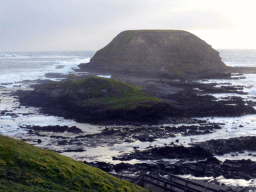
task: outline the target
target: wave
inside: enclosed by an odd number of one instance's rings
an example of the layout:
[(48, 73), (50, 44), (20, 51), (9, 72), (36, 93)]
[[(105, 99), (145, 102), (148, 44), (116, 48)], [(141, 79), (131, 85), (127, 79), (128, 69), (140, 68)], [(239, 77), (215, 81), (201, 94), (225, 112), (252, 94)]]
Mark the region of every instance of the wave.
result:
[[(82, 59), (78, 58), (74, 58), (74, 59), (67, 61), (68, 60), (60, 61), (62, 60), (56, 61), (51, 61), (47, 62), (50, 64), (46, 65), (40, 66), (35, 67), (35, 65), (26, 68), (22, 67), (17, 71), (17, 70), (18, 69), (14, 70), (18, 72), (7, 72), (3, 74), (0, 75), (0, 84), (5, 86), (6, 87), (11, 87), (15, 84), (22, 85), (21, 81), (28, 80), (33, 80), (42, 79), (40, 80), (49, 79), (49, 78), (45, 77), (46, 72), (47, 73), (58, 73), (66, 75), (69, 74), (73, 74), (77, 73), (72, 69), (79, 69), (78, 65), (82, 63), (88, 63), (90, 60), (90, 58), (84, 58)], [(51, 78), (53, 80), (57, 80), (59, 79), (55, 79)], [(36, 63), (36, 60), (35, 62), (32, 63)], [(39, 63), (42, 61), (38, 62)], [(57, 66), (62, 66), (60, 67)]]

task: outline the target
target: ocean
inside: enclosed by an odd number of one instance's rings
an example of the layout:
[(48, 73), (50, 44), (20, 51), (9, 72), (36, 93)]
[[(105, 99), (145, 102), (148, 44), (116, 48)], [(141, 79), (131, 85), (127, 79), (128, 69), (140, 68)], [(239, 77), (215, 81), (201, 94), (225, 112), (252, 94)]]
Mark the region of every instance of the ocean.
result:
[[(37, 80), (45, 80), (47, 79), (55, 81), (61, 80), (63, 78), (52, 78), (44, 76), (48, 73), (57, 73), (66, 75), (69, 74), (77, 74), (73, 69), (77, 69), (80, 63), (88, 63), (95, 52), (91, 51), (81, 51), (77, 52), (5, 52), (1, 52), (0, 55), (0, 111), (7, 111), (4, 116), (0, 116), (0, 134), (9, 135), (13, 135), (26, 132), (20, 128), (21, 126), (32, 125), (46, 126), (47, 125), (75, 125), (76, 122), (58, 117), (44, 115), (39, 113), (39, 109), (33, 108), (27, 108), (23, 107), (14, 109), (20, 105), (15, 98), (7, 95), (11, 92), (20, 89), (29, 89), (29, 85), (36, 83)], [(19, 115), (14, 118), (9, 113), (15, 113)], [(31, 114), (26, 116), (22, 115), (24, 113)]]
[(0, 84), (10, 84), (6, 87), (11, 87), (16, 84), (23, 86), (26, 85), (19, 82), (25, 80), (48, 79), (45, 76), (46, 73), (56, 73), (67, 74), (74, 73), (73, 69), (77, 68), (77, 65), (81, 63), (85, 63), (89, 62), (89, 59), (94, 55), (94, 51), (82, 51), (78, 52), (13, 52), (3, 53), (5, 52), (0, 53)]
[[(101, 129), (98, 126), (85, 123), (78, 123), (73, 120), (65, 119), (61, 117), (44, 115), (40, 113), (39, 108), (20, 106), (18, 100), (9, 94), (13, 91), (21, 89), (30, 89), (28, 85), (35, 84), (38, 80), (44, 80), (48, 79), (56, 81), (62, 80), (60, 78), (45, 76), (47, 73), (70, 74), (78, 74), (75, 70), (80, 63), (87, 63), (95, 53), (94, 51), (81, 51), (77, 52), (16, 52), (0, 53), (0, 113), (4, 111), (4, 114), (0, 116), (0, 134), (6, 135), (17, 138), (22, 134), (26, 134), (27, 130), (21, 128), (28, 125), (48, 126), (46, 125), (76, 126), (84, 131), (88, 133), (95, 133)], [(256, 115), (246, 115), (241, 117), (205, 117), (200, 119), (210, 122), (223, 123), (222, 129), (217, 130), (212, 134), (197, 136), (176, 136), (174, 140), (179, 139), (181, 143), (188, 143), (193, 140), (198, 142), (213, 139), (225, 139), (243, 136), (256, 136)], [(111, 162), (113, 156), (122, 151), (127, 151), (131, 150), (136, 146), (140, 146), (141, 149), (153, 145), (161, 145), (172, 142), (173, 138), (155, 140), (153, 143), (145, 142), (138, 142), (126, 144), (117, 144), (112, 147), (98, 147), (89, 149), (81, 154), (85, 157), (95, 156), (94, 160), (105, 161)], [(228, 80), (206, 80), (199, 82), (206, 83), (217, 82), (218, 86), (225, 85), (245, 86), (244, 91), (248, 93), (247, 95), (227, 94), (212, 94), (219, 99), (223, 99), (227, 96), (240, 96), (247, 100), (256, 101), (256, 74), (244, 74), (244, 78)], [(223, 62), (228, 66), (249, 67), (256, 67), (256, 50), (220, 49), (219, 52)], [(236, 155), (228, 154), (216, 157), (223, 161), (226, 159), (250, 159), (256, 162), (256, 154), (254, 151), (252, 156), (248, 157), (248, 151), (243, 154)], [(219, 178), (227, 184), (247, 186), (251, 185), (256, 186), (256, 182), (237, 180), (227, 180)], [(80, 161), (79, 156), (70, 156)], [(65, 155), (69, 156), (71, 155), (63, 153)], [(137, 163), (135, 161), (129, 163)], [(237, 74), (233, 74), (235, 77)]]

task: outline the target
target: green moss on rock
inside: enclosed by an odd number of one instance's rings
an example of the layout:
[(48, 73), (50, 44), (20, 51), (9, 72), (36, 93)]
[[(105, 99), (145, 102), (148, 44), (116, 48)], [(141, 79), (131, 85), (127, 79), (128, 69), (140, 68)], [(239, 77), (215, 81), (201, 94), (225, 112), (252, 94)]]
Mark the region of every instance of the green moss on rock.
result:
[(68, 118), (74, 119), (80, 122), (94, 122), (99, 123), (102, 121), (124, 121), (155, 122), (164, 118), (168, 113), (175, 113), (169, 104), (147, 94), (143, 92), (142, 87), (134, 86), (111, 79), (94, 76), (87, 76), (83, 77), (72, 77), (67, 80), (45, 84), (36, 87), (35, 90), (25, 94), (19, 98), (21, 104), (32, 106), (41, 107), (42, 112), (53, 115), (59, 115)]
[[(94, 76), (88, 76), (83, 79), (74, 80), (70, 80), (62, 82), (56, 82), (45, 85), (37, 90), (46, 94), (46, 95), (58, 98), (64, 95), (78, 105), (82, 107), (93, 106), (101, 106), (101, 108), (112, 109), (130, 109), (138, 107), (138, 106), (151, 107), (156, 103), (162, 102), (157, 98), (148, 95), (143, 92), (141, 87), (129, 85), (129, 84), (110, 79)], [(55, 95), (51, 94), (55, 92)]]

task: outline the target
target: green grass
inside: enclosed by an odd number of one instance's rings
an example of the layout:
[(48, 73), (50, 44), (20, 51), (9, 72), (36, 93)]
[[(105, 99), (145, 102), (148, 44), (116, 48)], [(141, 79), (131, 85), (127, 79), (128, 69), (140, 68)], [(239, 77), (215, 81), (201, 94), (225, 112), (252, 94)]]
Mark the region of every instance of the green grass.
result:
[(59, 191), (63, 192), (88, 191), (100, 191), (104, 192), (111, 191), (129, 192), (136, 191), (145, 191), (144, 189), (125, 181), (116, 178), (96, 168), (88, 166), (81, 162), (76, 161), (68, 157), (63, 156), (49, 150), (45, 150), (5, 136), (0, 135), (0, 191), (11, 191), (9, 192), (27, 191), (54, 192)]
[(107, 108), (114, 109), (119, 109), (117, 108), (126, 109), (131, 109), (135, 108), (139, 106), (150, 107), (156, 103), (161, 102), (161, 100), (157, 98), (148, 95), (143, 92), (141, 87), (129, 85), (129, 84), (117, 81), (112, 79), (108, 79), (94, 76), (79, 80), (74, 80), (69, 82), (69, 86), (72, 87), (73, 91), (78, 91), (84, 88), (88, 91), (86, 93), (88, 98), (83, 101), (83, 106), (98, 106), (100, 105)]
[[(127, 30), (122, 32), (116, 37), (118, 41), (117, 41), (118, 43), (114, 45), (113, 46), (114, 42), (109, 43), (107, 46), (101, 49), (101, 54), (104, 55), (108, 53), (108, 51), (112, 52), (114, 53), (124, 49), (125, 46), (129, 43), (133, 36), (139, 33), (148, 32), (171, 32), (173, 33), (182, 32), (182, 30)], [(109, 61), (108, 62), (109, 64)]]

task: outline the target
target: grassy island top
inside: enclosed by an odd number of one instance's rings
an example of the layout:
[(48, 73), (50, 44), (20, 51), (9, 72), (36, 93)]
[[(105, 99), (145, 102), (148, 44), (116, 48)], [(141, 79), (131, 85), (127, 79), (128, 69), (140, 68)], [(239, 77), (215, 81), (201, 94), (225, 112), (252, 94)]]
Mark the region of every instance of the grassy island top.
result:
[(100, 191), (104, 192), (111, 191), (129, 192), (134, 191), (146, 191), (141, 188), (128, 182), (113, 177), (99, 169), (88, 166), (83, 163), (61, 155), (49, 150), (45, 150), (5, 136), (0, 135), (0, 191), (10, 192), (17, 191), (24, 191), (51, 192), (62, 191), (60, 192), (91, 191)]
[[(129, 43), (133, 36), (134, 36), (140, 33), (189, 33), (181, 30), (159, 30), (155, 29), (157, 30), (127, 30), (122, 32), (115, 38), (118, 42), (115, 46), (114, 50), (111, 51), (115, 52), (118, 51), (124, 47), (127, 43)], [(105, 47), (101, 49), (105, 52), (110, 48), (111, 49), (112, 44), (110, 43)]]
[[(150, 106), (150, 108), (152, 104), (161, 102), (161, 100), (154, 97), (148, 95), (142, 91), (142, 87), (129, 85), (129, 84), (121, 82), (111, 79), (94, 76), (88, 76), (81, 79), (72, 79), (67, 81), (50, 83), (39, 88), (48, 95), (51, 95), (51, 93), (54, 93), (56, 97), (60, 97), (64, 95), (68, 100), (75, 100), (76, 104), (83, 107), (90, 106), (102, 106), (102, 108), (115, 109), (132, 109), (142, 105), (143, 107)], [(59, 89), (59, 94), (57, 93)]]

